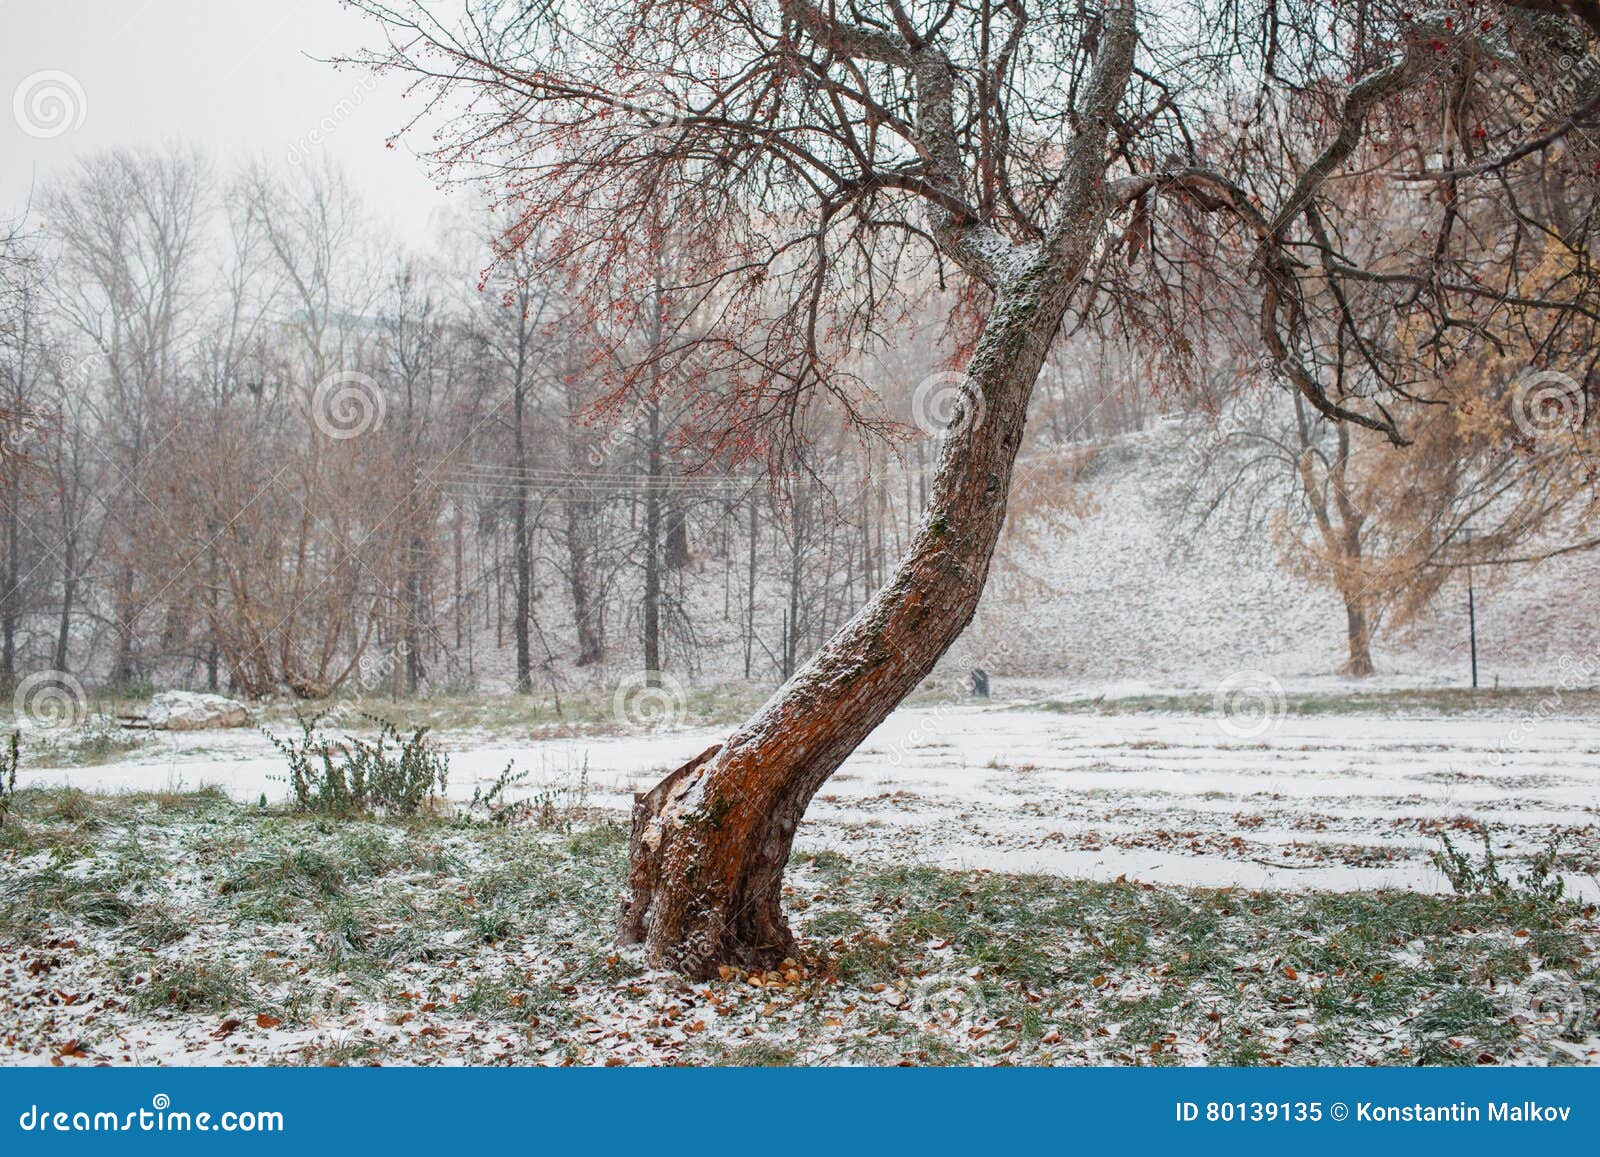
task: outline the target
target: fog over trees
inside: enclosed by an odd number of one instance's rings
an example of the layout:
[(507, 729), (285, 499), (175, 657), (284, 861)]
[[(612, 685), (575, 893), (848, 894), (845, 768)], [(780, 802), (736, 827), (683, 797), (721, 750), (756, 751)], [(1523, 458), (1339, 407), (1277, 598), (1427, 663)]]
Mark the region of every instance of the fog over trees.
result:
[[(504, 684), (546, 692), (597, 663), (694, 679), (708, 650), (734, 655), (732, 675), (779, 682), (869, 595), (914, 525), (947, 395), (937, 317), (909, 317), (905, 347), (871, 358), (869, 372), (904, 425), (871, 443), (825, 428), (806, 470), (782, 476), (712, 460), (693, 436), (694, 405), (640, 372), (665, 346), (661, 333), (593, 315), (565, 279), (537, 268), (538, 239), (495, 260), (507, 223), (490, 210), (448, 221), (429, 239), (387, 235), (335, 168), (254, 166), (232, 171), (182, 148), (99, 154), (41, 191), (33, 212), (5, 237), (5, 326), (0, 372), (5, 400), (3, 678), (49, 667), (107, 686), (172, 683), (256, 696), (323, 696), (378, 666), (396, 693)], [(1063, 366), (1047, 415), (1068, 442), (1076, 378)]]

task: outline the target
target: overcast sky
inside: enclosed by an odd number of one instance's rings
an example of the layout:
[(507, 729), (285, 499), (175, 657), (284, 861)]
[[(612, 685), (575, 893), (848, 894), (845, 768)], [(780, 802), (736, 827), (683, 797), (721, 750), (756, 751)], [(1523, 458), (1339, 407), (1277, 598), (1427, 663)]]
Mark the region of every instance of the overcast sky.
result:
[(12, 216), (27, 200), (30, 188), (68, 170), (76, 157), (104, 148), (181, 139), (202, 145), (220, 164), (252, 156), (285, 163), (323, 154), (341, 162), (359, 189), (399, 226), (420, 230), (443, 199), (408, 146), (385, 149), (387, 136), (404, 124), (414, 103), (401, 99), (402, 84), (348, 68), (338, 69), (317, 61), (381, 43), (376, 29), (334, 0), (0, 0), (0, 91), (6, 104), (0, 116), (0, 216)]

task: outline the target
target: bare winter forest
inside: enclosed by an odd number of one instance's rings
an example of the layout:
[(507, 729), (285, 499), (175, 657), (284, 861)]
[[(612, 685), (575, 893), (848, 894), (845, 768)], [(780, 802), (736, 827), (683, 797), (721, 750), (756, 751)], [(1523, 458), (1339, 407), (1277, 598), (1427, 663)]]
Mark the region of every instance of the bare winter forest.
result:
[[(0, 678), (53, 668), (111, 688), (178, 685), (259, 696), (323, 697), (354, 680), (411, 694), (477, 686), (562, 689), (593, 665), (780, 682), (867, 598), (908, 539), (927, 493), (933, 439), (948, 421), (961, 377), (943, 366), (939, 297), (906, 319), (896, 343), (863, 355), (858, 366), (884, 403), (883, 438), (853, 438), (841, 419), (811, 433), (804, 470), (726, 469), (696, 433), (696, 412), (715, 404), (719, 382), (698, 377), (688, 398), (661, 379), (698, 373), (693, 365), (658, 366), (694, 337), (684, 323), (593, 316), (564, 281), (538, 270), (540, 238), (497, 262), (492, 248), (506, 225), (489, 214), (460, 220), (429, 243), (372, 232), (366, 209), (333, 167), (222, 172), (192, 150), (100, 154), (39, 194), (37, 231), (8, 238), (6, 577)], [(1165, 407), (1142, 390), (1115, 388), (1134, 368), (1081, 347), (1052, 366), (1040, 412), (1039, 453), (1055, 455), (1025, 496), (1040, 517), (1071, 514), (1075, 452), (1096, 440), (1145, 428)], [(683, 278), (667, 249), (662, 275)]]
[[(225, 149), (176, 131), (67, 150), (114, 86), (18, 52), (12, 118), (39, 160), (0, 214), (0, 673), (14, 738), (0, 756), (0, 992), (0, 1043), (19, 1059), (545, 1062), (1592, 1063), (1599, 1054), (1600, 820), (1593, 794), (1600, 688), (1600, 279), (1591, 263), (1600, 193), (1600, 7), (1590, 3), (1178, 2), (692, 0), (350, 0), (341, 41), (300, 51), (357, 96), (388, 84), (399, 110), (375, 142), (349, 95), (259, 150)], [(425, 226), (397, 223), (371, 175), (384, 148), (405, 147), (436, 187)], [(98, 1021), (20, 980), (41, 959), (66, 983), (117, 989)]]
[[(936, 447), (961, 397), (948, 295), (929, 276), (894, 334), (851, 361), (874, 407), (872, 437), (829, 414), (809, 419), (803, 461), (781, 471), (726, 465), (703, 435), (704, 417), (733, 387), (693, 358), (694, 318), (595, 315), (567, 279), (542, 269), (538, 235), (496, 258), (504, 220), (463, 214), (424, 242), (374, 232), (367, 209), (333, 166), (226, 171), (191, 149), (96, 154), (40, 190), (30, 218), (6, 239), (4, 528), (0, 536), (0, 680), (54, 670), (111, 691), (170, 686), (317, 699), (351, 685), (412, 694), (481, 688), (554, 694), (639, 671), (777, 685), (865, 602), (909, 541), (926, 500)], [(1248, 552), (1233, 575), (1200, 580), (1233, 631), (1253, 631), (1237, 586), (1274, 578), (1315, 609), (1319, 639), (1344, 651), (1320, 666), (1285, 642), (1285, 674), (1372, 673), (1372, 647), (1457, 607), (1465, 565), (1479, 559), (1483, 581), (1526, 583), (1538, 559), (1592, 546), (1592, 491), (1574, 483), (1584, 394), (1565, 372), (1527, 370), (1528, 352), (1459, 371), (1487, 412), (1440, 414), (1415, 452), (1398, 456), (1378, 433), (1323, 422), (1212, 332), (1213, 359), (1197, 381), (1178, 381), (1122, 342), (1079, 334), (1060, 341), (1042, 373), (1001, 557), (1017, 565), (975, 655), (994, 676), (1171, 677), (1170, 656), (1144, 668), (998, 636), (1051, 628), (1030, 620), (1084, 585), (1073, 533), (1114, 541), (1119, 504), (1154, 529), (1135, 593), (1106, 590), (1093, 612), (1127, 629), (1174, 598), (1149, 581), (1187, 582), (1185, 555), (1215, 542)], [(1127, 459), (1166, 490), (1152, 499), (1106, 486), (1107, 462)], [(1557, 657), (1501, 637), (1513, 679)], [(1583, 609), (1593, 612), (1592, 564), (1563, 575)], [(661, 276), (684, 279), (686, 258), (663, 246)], [(1557, 647), (1591, 649), (1595, 635), (1580, 628)], [(1553, 596), (1535, 576), (1534, 603)]]

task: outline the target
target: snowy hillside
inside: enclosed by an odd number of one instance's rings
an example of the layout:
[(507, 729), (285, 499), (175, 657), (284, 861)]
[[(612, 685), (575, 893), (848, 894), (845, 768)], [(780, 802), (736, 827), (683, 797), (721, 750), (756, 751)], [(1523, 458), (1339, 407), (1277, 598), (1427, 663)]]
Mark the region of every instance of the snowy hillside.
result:
[[(1100, 447), (1080, 482), (1091, 507), (1084, 517), (1064, 521), (1024, 544), (1011, 538), (997, 560), (979, 616), (945, 664), (947, 671), (977, 665), (1001, 675), (1066, 681), (1092, 688), (1125, 683), (1204, 688), (1240, 670), (1262, 670), (1286, 680), (1331, 678), (1344, 656), (1344, 610), (1330, 590), (1312, 588), (1280, 566), (1267, 534), (1249, 532), (1237, 511), (1218, 514), (1202, 536), (1180, 514), (1191, 426), (1170, 422)], [(1495, 580), (1478, 575), (1477, 604), (1480, 676), (1484, 683), (1557, 684), (1574, 665), (1590, 669), (1600, 649), (1600, 625), (1594, 612), (1600, 556), (1580, 554), (1507, 570)], [(1407, 640), (1380, 635), (1374, 649), (1381, 682), (1461, 684), (1470, 677), (1465, 582), (1448, 589), (1430, 616)]]

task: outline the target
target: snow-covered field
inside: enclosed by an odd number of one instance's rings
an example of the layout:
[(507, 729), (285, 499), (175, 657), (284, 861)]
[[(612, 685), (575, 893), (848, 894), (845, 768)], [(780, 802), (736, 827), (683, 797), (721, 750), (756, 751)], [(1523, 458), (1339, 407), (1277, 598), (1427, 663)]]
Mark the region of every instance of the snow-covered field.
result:
[[(1595, 912), (1600, 731), (1571, 694), (1531, 719), (1512, 711), (1313, 710), (1299, 699), (1277, 718), (1078, 704), (931, 705), (898, 710), (822, 790), (800, 834), (784, 900), (805, 947), (784, 969), (691, 985), (615, 948), (611, 931), (626, 852), (620, 820), (634, 791), (719, 738), (720, 729), (516, 741), (494, 731), (449, 731), (451, 797), (465, 801), (514, 761), (531, 774), (518, 790), (551, 803), (553, 819), (508, 829), (475, 819), (335, 820), (253, 805), (285, 798), (281, 756), (253, 730), (164, 736), (135, 756), (92, 767), (24, 769), (19, 787), (77, 786), (98, 794), (23, 792), (0, 845), (0, 1063), (1021, 1064), (1566, 1064), (1600, 1059)], [(1514, 888), (1455, 895), (1430, 858), (1444, 832), (1481, 863), (1484, 828), (1511, 881), (1553, 840), (1568, 899)]]
[[(1600, 871), (1600, 720), (1559, 712), (1532, 722), (1510, 713), (1474, 715), (1312, 714), (1232, 722), (1214, 713), (1066, 713), (1025, 705), (988, 707), (949, 705), (899, 710), (857, 751), (815, 800), (797, 844), (802, 850), (828, 848), (870, 861), (1173, 884), (1283, 889), (1449, 888), (1428, 854), (1441, 846), (1437, 834), (1487, 826), (1497, 852), (1523, 858), (1555, 838), (1571, 891), (1594, 896)], [(599, 738), (564, 738), (516, 743), (446, 735), (451, 759), (450, 796), (464, 801), (512, 762), (531, 773), (520, 793), (555, 793), (621, 815), (635, 792), (723, 736), (720, 729)], [(219, 786), (239, 800), (283, 799), (282, 757), (256, 732), (178, 734), (138, 758), (86, 768), (24, 771), (22, 783), (73, 785), (102, 792)]]

